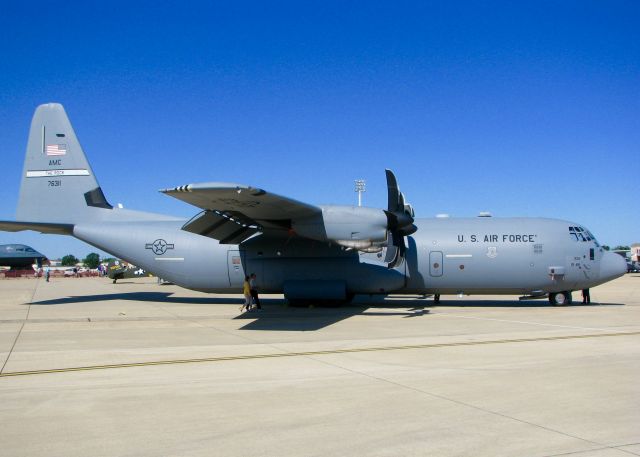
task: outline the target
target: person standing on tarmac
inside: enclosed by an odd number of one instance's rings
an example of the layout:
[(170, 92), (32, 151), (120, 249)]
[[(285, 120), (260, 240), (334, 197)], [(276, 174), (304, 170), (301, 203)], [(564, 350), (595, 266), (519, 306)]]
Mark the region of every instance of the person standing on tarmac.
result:
[(256, 275), (255, 273), (251, 273), (250, 280), (250, 293), (254, 303), (255, 303), (257, 310), (262, 310), (258, 294), (256, 283)]
[(243, 291), (244, 299), (245, 299), (244, 303), (240, 308), (241, 313), (242, 312), (246, 309), (247, 311), (251, 309), (251, 300), (252, 302), (249, 280), (249, 276), (245, 276), (245, 279), (243, 283)]

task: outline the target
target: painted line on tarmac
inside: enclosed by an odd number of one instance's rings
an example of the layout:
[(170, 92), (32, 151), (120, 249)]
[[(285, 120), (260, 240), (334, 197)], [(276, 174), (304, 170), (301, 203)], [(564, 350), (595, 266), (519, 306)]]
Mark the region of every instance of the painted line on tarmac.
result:
[(0, 378), (71, 372), (102, 370), (120, 368), (126, 368), (211, 362), (216, 362), (273, 358), (314, 356), (351, 353), (374, 352), (414, 349), (428, 349), (452, 347), (515, 343), (567, 340), (578, 339), (626, 336), (640, 336), (640, 331), (634, 332), (624, 332), (557, 336), (529, 338), (459, 342), (376, 347), (297, 352), (284, 352), (280, 353), (214, 357), (155, 361), (85, 366), (13, 372), (7, 372), (0, 374)]

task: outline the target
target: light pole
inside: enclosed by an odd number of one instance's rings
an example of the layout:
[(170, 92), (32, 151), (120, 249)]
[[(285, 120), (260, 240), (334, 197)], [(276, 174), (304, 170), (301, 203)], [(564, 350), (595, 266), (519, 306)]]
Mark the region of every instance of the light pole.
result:
[(362, 193), (366, 191), (366, 183), (364, 179), (358, 179), (356, 180), (355, 181), (355, 190), (358, 194), (358, 206), (361, 207), (362, 205)]

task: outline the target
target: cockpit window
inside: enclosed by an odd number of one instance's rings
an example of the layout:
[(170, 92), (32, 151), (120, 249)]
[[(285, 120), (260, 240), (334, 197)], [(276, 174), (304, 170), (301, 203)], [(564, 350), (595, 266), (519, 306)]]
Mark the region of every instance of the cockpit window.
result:
[(599, 248), (599, 244), (591, 232), (582, 227), (578, 226), (569, 226), (569, 234), (571, 238), (575, 241), (582, 242), (588, 242), (593, 241)]

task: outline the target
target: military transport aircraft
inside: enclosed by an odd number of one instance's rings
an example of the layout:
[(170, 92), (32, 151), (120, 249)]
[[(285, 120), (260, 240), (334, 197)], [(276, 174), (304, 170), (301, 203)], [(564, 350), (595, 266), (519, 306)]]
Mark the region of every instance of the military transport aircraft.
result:
[(17, 221), (0, 221), (0, 229), (9, 231), (34, 230), (42, 233), (71, 235), (185, 288), (208, 292), (240, 291), (245, 274), (256, 272), (262, 293), (283, 293), (288, 300), (347, 301), (356, 294), (433, 294), (437, 300), (441, 294), (515, 294), (533, 298), (548, 296), (552, 305), (571, 302), (571, 291), (593, 287), (625, 274), (627, 265), (620, 256), (604, 251), (590, 232), (578, 223), (542, 218), (495, 218), (491, 217), (415, 219), (414, 211), (400, 191), (394, 174), (387, 169), (388, 205), (386, 209), (334, 205), (320, 206), (304, 203), (243, 184), (216, 182), (189, 184), (160, 191), (201, 209), (191, 220), (113, 207), (106, 200), (61, 104), (50, 103), (37, 107), (31, 125), (17, 211)]

